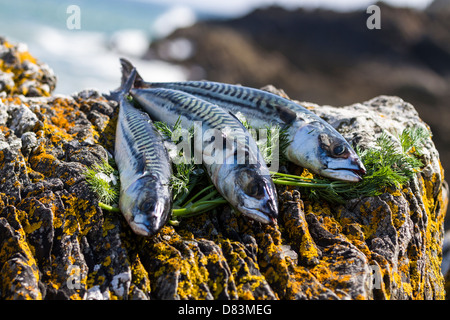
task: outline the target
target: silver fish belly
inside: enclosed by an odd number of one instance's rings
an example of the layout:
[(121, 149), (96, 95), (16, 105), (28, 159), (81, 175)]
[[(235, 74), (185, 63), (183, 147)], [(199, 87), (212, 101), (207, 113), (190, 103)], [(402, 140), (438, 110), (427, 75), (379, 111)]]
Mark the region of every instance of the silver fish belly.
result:
[[(291, 141), (285, 151), (288, 160), (323, 176), (344, 181), (359, 182), (366, 171), (361, 161), (356, 153), (346, 140), (328, 123), (302, 106), (292, 101), (277, 95), (261, 90), (242, 86), (206, 81), (195, 81), (164, 83), (146, 82), (138, 75), (135, 86), (145, 88), (164, 88), (186, 92), (217, 105), (236, 114), (240, 113), (245, 116), (250, 125), (257, 129), (263, 125), (272, 124), (278, 124), (287, 128)], [(127, 74), (132, 66), (127, 60), (121, 59), (123, 76)]]
[(265, 223), (271, 223), (278, 217), (278, 205), (276, 191), (268, 169), (253, 138), (238, 120), (220, 107), (183, 92), (165, 89), (131, 89), (131, 95), (153, 119), (165, 122), (172, 127), (179, 118), (183, 128), (188, 129), (198, 124), (197, 129), (201, 131), (199, 139), (201, 143), (194, 143), (194, 149), (202, 155), (203, 164), (214, 185), (222, 196), (237, 210), (255, 220)]
[(170, 180), (172, 173), (170, 158), (164, 146), (162, 138), (146, 113), (135, 108), (127, 99), (123, 92), (119, 96), (119, 112), (116, 130), (115, 152), (114, 156), (119, 171), (121, 184), (119, 203), (120, 210), (135, 233), (144, 236), (150, 236), (156, 234), (167, 221), (171, 214), (172, 200), (172, 195), (170, 187)]

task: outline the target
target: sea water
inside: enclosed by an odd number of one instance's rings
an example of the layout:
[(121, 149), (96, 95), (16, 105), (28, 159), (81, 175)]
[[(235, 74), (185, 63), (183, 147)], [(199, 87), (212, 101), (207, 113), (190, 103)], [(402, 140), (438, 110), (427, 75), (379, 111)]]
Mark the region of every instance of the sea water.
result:
[[(39, 60), (48, 64), (54, 71), (58, 79), (55, 93), (70, 94), (88, 88), (93, 88), (106, 93), (118, 87), (120, 83), (120, 68), (119, 57), (125, 57), (132, 61), (147, 81), (185, 81), (188, 73), (183, 68), (160, 61), (142, 59), (152, 41), (169, 34), (178, 27), (185, 27), (195, 23), (202, 14), (182, 5), (169, 5), (162, 1), (156, 2), (129, 0), (38, 0), (0, 0), (0, 35), (15, 43), (25, 43), (31, 53)], [(70, 8), (73, 4), (79, 8), (79, 28), (68, 28), (68, 19), (74, 18)]]
[[(54, 71), (58, 79), (55, 93), (70, 94), (88, 88), (95, 88), (102, 92), (108, 92), (118, 87), (120, 83), (120, 70), (119, 57), (126, 57), (134, 63), (143, 77), (148, 81), (180, 81), (187, 80), (188, 72), (180, 67), (160, 61), (142, 59), (151, 42), (158, 38), (165, 37), (177, 28), (192, 25), (199, 19), (226, 18), (241, 16), (258, 7), (276, 4), (290, 8), (300, 7), (313, 8), (323, 6), (339, 10), (354, 9), (372, 2), (372, 0), (316, 0), (312, 1), (296, 0), (215, 0), (211, 1), (199, 0), (0, 0), (0, 35), (15, 43), (25, 43), (32, 55), (49, 65)], [(172, 57), (181, 60), (189, 57), (192, 46), (182, 39), (178, 39), (170, 46)], [(71, 5), (79, 8), (79, 28), (68, 28), (68, 19), (72, 19)], [(428, 3), (432, 0), (415, 0), (410, 3)], [(392, 4), (404, 2), (408, 0), (387, 0)]]

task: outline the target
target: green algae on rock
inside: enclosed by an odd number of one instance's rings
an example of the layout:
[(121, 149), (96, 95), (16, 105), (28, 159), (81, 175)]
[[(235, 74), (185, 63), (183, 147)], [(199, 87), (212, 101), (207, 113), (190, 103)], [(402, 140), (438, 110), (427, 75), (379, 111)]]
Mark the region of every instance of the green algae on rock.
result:
[[(280, 216), (276, 225), (263, 225), (236, 214), (226, 205), (196, 217), (181, 220), (178, 226), (166, 226), (154, 238), (143, 238), (134, 234), (120, 214), (106, 211), (99, 208), (97, 195), (89, 187), (84, 173), (87, 168), (108, 160), (108, 155), (113, 153), (117, 104), (106, 99), (97, 91), (85, 90), (71, 96), (51, 96), (55, 81), (48, 69), (23, 50), (1, 39), (0, 45), (9, 56), (0, 60), (0, 79), (13, 79), (0, 88), (0, 232), (0, 299), (309, 299), (444, 299), (446, 286), (440, 269), (443, 237), (443, 221), (447, 205), (447, 188), (437, 152), (431, 139), (427, 140), (421, 159), (425, 167), (403, 186), (388, 188), (379, 196), (353, 199), (341, 205), (330, 204), (323, 200), (311, 201), (292, 186), (278, 186)], [(381, 96), (361, 104), (340, 108), (307, 104), (310, 108), (335, 126), (349, 141), (362, 146), (370, 146), (382, 132), (400, 133), (406, 127), (418, 126), (428, 128), (411, 105), (396, 97)], [(17, 79), (23, 71), (36, 82), (27, 91)], [(289, 164), (284, 170), (293, 174), (309, 176), (307, 171)], [(32, 61), (37, 67), (33, 76), (20, 61)]]

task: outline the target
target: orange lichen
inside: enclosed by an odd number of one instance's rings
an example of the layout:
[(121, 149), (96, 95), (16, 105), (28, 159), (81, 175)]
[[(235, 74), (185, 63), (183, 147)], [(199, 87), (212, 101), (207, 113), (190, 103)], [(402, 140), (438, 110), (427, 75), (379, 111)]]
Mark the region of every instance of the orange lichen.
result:
[(14, 83), (13, 87), (9, 86), (5, 88), (10, 94), (20, 94), (27, 95), (32, 87), (40, 96), (49, 96), (50, 94), (49, 90), (53, 89), (46, 86), (39, 86), (39, 80), (45, 77), (44, 73), (39, 67), (37, 71), (29, 72), (29, 68), (26, 64), (38, 65), (38, 61), (27, 51), (22, 49), (23, 47), (16, 46), (4, 40), (1, 46), (10, 51), (14, 58), (14, 64), (6, 63), (2, 60), (0, 60), (0, 70), (6, 73), (12, 74)]

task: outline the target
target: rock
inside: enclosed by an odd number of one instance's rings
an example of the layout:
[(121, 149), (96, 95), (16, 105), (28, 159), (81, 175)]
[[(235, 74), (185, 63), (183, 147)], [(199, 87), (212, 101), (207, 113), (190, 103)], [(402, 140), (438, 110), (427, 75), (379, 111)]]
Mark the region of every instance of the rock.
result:
[(450, 12), (450, 3), (446, 0), (435, 0), (431, 2), (426, 9), (428, 11), (437, 14)]
[[(117, 103), (108, 100), (96, 91), (83, 91), (72, 96), (52, 96), (42, 92), (40, 97), (17, 96), (15, 86), (1, 96), (0, 138), (0, 298), (6, 299), (244, 299), (444, 299), (446, 286), (440, 269), (444, 234), (443, 224), (448, 198), (448, 193), (438, 153), (430, 137), (423, 158), (426, 166), (401, 188), (390, 188), (378, 196), (353, 199), (342, 205), (310, 200), (293, 187), (278, 186), (280, 216), (276, 225), (263, 225), (236, 214), (227, 205), (193, 218), (183, 219), (178, 226), (167, 225), (153, 238), (142, 238), (133, 233), (122, 216), (99, 208), (97, 197), (87, 184), (84, 174), (86, 168), (107, 159), (113, 153)], [(304, 104), (331, 123), (353, 143), (367, 147), (383, 132), (394, 134), (411, 125), (427, 128), (412, 105), (396, 97), (380, 96), (369, 101), (341, 108)], [(288, 164), (283, 170), (298, 174), (307, 173), (302, 168)], [(6, 58), (14, 60), (15, 52), (11, 50)], [(27, 115), (18, 119), (17, 114)]]
[(14, 45), (8, 42), (4, 38), (0, 38), (0, 90), (12, 94), (22, 94), (26, 96), (49, 96), (51, 92), (55, 87), (56, 83), (56, 78), (51, 70), (48, 66), (37, 61), (27, 50), (26, 45), (22, 44)]

